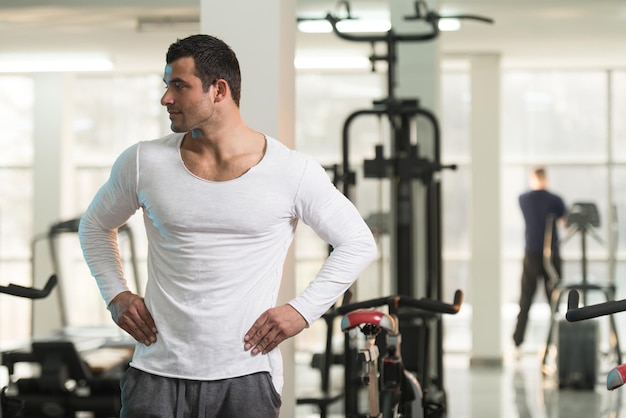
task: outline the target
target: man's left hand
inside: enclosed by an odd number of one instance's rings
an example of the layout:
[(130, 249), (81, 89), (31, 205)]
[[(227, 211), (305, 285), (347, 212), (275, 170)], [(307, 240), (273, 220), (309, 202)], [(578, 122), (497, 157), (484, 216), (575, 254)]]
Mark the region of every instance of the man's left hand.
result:
[(261, 353), (265, 354), (271, 351), (279, 344), (286, 339), (296, 335), (306, 327), (307, 323), (300, 313), (288, 304), (269, 309), (262, 314), (255, 322), (246, 334), (244, 338), (244, 348), (246, 351), (251, 350), (253, 355)]

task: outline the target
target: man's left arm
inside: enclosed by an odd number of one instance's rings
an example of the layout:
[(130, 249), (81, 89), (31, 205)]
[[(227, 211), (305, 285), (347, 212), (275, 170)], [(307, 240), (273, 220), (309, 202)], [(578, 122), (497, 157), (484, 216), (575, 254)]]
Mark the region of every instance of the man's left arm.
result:
[(377, 257), (377, 247), (372, 232), (352, 202), (336, 189), (321, 166), (309, 162), (308, 173), (304, 179), (301, 192), (301, 197), (296, 205), (296, 217), (301, 219), (315, 231), (319, 237), (331, 245), (333, 249), (316, 276), (303, 291), (287, 304), (269, 309), (260, 316), (244, 337), (244, 346), (254, 354), (265, 353), (276, 347), (282, 341), (297, 334), (327, 311), (349, 288), (359, 275)]

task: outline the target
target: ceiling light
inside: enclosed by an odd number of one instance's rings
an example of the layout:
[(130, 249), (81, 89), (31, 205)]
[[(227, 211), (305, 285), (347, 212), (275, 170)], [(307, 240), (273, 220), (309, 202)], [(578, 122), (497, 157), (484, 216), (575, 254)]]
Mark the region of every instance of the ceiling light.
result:
[(109, 71), (113, 69), (113, 63), (107, 56), (98, 54), (88, 54), (47, 53), (43, 54), (0, 54), (0, 73), (20, 73), (43, 72), (75, 72), (98, 71)]
[[(345, 20), (341, 20), (336, 24), (339, 31), (343, 33), (375, 33), (386, 32), (391, 29), (391, 23), (387, 20), (361, 20), (347, 19)], [(332, 26), (330, 22), (324, 19), (307, 20), (303, 19), (298, 22), (298, 30), (305, 33), (328, 33), (332, 32)]]
[(366, 69), (371, 68), (370, 60), (364, 56), (306, 56), (308, 57), (297, 56), (294, 60), (294, 65), (296, 69)]
[(454, 18), (440, 18), (438, 22), (438, 27), (440, 31), (455, 31), (459, 30), (461, 26), (461, 22), (460, 19)]
[(305, 33), (328, 33), (332, 32), (332, 27), (330, 23), (326, 20), (303, 20), (298, 22), (297, 26), (299, 31)]

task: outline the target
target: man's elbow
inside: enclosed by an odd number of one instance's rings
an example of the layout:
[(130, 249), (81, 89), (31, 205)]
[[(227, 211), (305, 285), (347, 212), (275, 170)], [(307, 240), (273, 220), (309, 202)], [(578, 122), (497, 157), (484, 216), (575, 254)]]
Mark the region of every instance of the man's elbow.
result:
[(364, 257), (368, 258), (368, 262), (372, 262), (377, 258), (378, 254), (378, 250), (376, 241), (373, 236), (374, 235), (369, 234), (366, 241), (364, 243), (364, 247), (363, 251)]

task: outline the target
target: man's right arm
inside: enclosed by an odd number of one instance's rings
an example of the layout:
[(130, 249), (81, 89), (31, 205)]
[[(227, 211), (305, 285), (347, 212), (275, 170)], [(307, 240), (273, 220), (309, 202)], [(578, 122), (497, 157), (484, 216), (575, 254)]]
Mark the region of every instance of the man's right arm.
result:
[(118, 228), (124, 224), (139, 208), (136, 190), (136, 161), (137, 147), (133, 146), (125, 151), (116, 161), (112, 169), (110, 178), (100, 189), (81, 218), (78, 233), (83, 255), (106, 303), (108, 305), (117, 294), (128, 290), (120, 258), (118, 243)]

